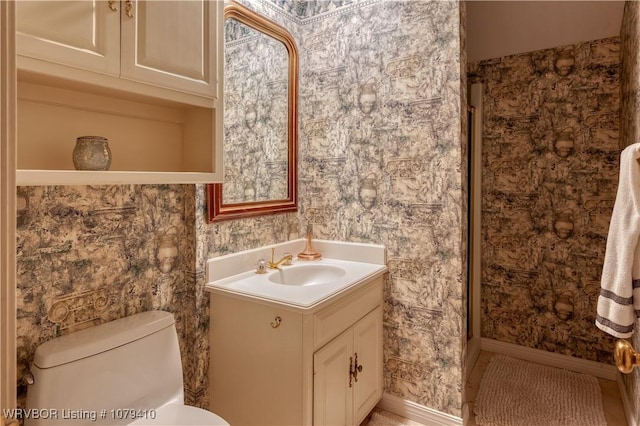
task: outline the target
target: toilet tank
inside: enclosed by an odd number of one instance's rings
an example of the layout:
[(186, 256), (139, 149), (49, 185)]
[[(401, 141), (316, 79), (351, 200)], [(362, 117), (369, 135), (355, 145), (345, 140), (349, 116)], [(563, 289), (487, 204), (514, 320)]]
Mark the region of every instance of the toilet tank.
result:
[(36, 349), (31, 370), (35, 382), (28, 387), (25, 417), (35, 413), (32, 409), (39, 409), (38, 418), (25, 419), (25, 425), (129, 424), (145, 410), (152, 410), (168, 403), (184, 403), (181, 359), (173, 314), (160, 311), (149, 311), (89, 328), (45, 342)]

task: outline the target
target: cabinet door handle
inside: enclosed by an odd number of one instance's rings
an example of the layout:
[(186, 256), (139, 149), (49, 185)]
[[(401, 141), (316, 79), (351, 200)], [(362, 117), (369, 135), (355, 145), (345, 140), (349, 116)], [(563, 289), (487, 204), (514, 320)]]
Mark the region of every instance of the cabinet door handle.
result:
[(358, 377), (358, 373), (363, 371), (363, 367), (362, 365), (358, 365), (358, 355), (359, 354), (355, 353), (355, 359), (352, 372), (351, 373), (355, 382), (359, 381), (358, 380), (357, 375)]
[(117, 5), (118, 1), (114, 0), (109, 0), (108, 3), (109, 9), (115, 12), (119, 11), (118, 10), (118, 6)]
[(127, 0), (125, 4), (125, 8), (126, 14), (129, 18), (133, 18), (134, 17), (133, 8), (133, 1), (131, 0)]
[(349, 388), (353, 387), (352, 386), (352, 380), (354, 372), (353, 363), (353, 357), (350, 357), (349, 372)]

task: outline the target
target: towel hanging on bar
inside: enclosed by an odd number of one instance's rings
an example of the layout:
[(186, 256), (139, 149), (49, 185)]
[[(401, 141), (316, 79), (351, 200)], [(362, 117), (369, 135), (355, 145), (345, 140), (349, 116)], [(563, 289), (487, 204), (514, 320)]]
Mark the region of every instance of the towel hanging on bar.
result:
[(640, 247), (638, 243), (640, 236), (640, 142), (626, 147), (621, 153), (618, 189), (609, 228), (601, 282), (601, 289), (597, 305), (596, 327), (618, 338), (627, 338), (633, 334), (636, 320), (640, 315)]

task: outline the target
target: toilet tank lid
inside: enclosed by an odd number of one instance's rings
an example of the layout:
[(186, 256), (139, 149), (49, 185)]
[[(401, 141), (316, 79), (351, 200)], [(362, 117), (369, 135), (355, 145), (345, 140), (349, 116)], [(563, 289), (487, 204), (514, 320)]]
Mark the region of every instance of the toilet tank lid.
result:
[(160, 311), (148, 311), (126, 317), (68, 334), (45, 342), (36, 349), (33, 364), (41, 369), (54, 367), (104, 352), (139, 339), (171, 326), (175, 323), (172, 313)]

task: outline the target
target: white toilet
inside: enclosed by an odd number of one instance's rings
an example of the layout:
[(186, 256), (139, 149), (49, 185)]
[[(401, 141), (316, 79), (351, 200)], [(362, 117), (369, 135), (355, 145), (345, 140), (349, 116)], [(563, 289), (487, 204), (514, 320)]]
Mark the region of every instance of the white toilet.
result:
[(31, 370), (33, 382), (28, 388), (26, 406), (29, 418), (25, 419), (25, 425), (229, 425), (222, 418), (206, 410), (184, 405), (183, 380), (179, 345), (173, 315), (163, 311), (149, 311), (79, 331), (45, 342), (37, 348)]

